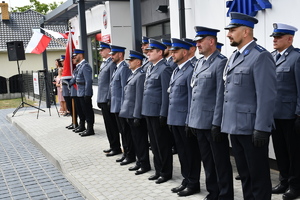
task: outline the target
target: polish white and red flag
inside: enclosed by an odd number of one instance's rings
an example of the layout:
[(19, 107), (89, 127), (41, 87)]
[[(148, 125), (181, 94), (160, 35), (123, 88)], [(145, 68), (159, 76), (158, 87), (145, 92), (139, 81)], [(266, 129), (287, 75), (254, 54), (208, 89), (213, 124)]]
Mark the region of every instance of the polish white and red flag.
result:
[(67, 39), (68, 39), (68, 35), (66, 34), (57, 32), (50, 30), (42, 28), (40, 28), (52, 36), (56, 39), (62, 38)]
[(72, 34), (68, 34), (68, 41), (67, 43), (65, 57), (63, 70), (62, 75), (62, 79), (71, 79), (72, 77), (72, 73), (75, 66), (72, 62), (72, 54), (75, 47), (74, 42), (73, 44)]
[(34, 31), (34, 32), (26, 48), (25, 53), (28, 53), (39, 54), (43, 53), (49, 44), (51, 40), (51, 38), (37, 31)]

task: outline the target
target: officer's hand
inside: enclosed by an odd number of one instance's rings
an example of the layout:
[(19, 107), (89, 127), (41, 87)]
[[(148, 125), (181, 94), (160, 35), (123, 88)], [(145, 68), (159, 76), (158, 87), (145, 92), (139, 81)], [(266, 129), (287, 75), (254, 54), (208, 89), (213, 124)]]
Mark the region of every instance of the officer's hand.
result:
[(159, 118), (160, 126), (163, 127), (167, 125), (167, 117), (161, 116)]
[(296, 116), (298, 117), (296, 118), (294, 126), (295, 126), (295, 130), (296, 134), (299, 134), (300, 136), (300, 116)]
[(261, 131), (255, 130), (254, 129), (252, 137), (252, 141), (255, 147), (261, 147), (268, 143), (269, 139), (269, 137), (270, 133), (268, 132)]
[(211, 131), (212, 139), (215, 142), (220, 142), (224, 141), (227, 136), (225, 133), (221, 133), (221, 127), (219, 126), (212, 125)]
[(185, 128), (186, 137), (192, 137), (193, 135), (193, 134), (190, 127), (189, 127), (186, 123)]
[(141, 125), (140, 120), (141, 119), (135, 118), (134, 119), (133, 123), (134, 127), (139, 127)]

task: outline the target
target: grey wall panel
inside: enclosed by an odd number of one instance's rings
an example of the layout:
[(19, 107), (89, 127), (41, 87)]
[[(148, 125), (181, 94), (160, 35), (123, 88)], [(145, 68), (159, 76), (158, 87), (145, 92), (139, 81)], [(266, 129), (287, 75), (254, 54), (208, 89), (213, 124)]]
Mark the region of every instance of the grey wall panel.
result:
[(166, 21), (170, 19), (169, 11), (168, 13), (161, 13), (156, 11), (159, 5), (169, 5), (169, 0), (141, 0), (141, 11), (142, 25), (148, 25), (157, 23), (162, 21)]

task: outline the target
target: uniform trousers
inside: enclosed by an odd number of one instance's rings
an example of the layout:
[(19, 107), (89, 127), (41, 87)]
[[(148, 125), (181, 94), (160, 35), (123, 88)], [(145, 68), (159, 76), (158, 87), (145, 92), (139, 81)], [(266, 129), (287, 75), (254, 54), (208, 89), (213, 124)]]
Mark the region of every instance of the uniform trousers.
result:
[(137, 160), (137, 165), (138, 165), (142, 168), (146, 169), (150, 169), (151, 168), (150, 164), (149, 155), (149, 150), (148, 135), (146, 119), (145, 118), (141, 118), (143, 119), (140, 119), (140, 126), (134, 126), (134, 119), (129, 119), (127, 120), (131, 130), (131, 133), (135, 149), (136, 156), (138, 161)]
[(122, 143), (123, 149), (123, 153), (126, 158), (131, 160), (135, 160), (135, 153), (134, 146), (131, 134), (130, 127), (125, 118), (119, 117), (119, 113), (115, 113), (114, 112), (118, 127), (118, 128), (121, 134)]
[(85, 120), (86, 119), (83, 111), (83, 107), (82, 107), (80, 102), (79, 97), (75, 96), (70, 97), (73, 99), (74, 99), (75, 107), (76, 112), (80, 120), (80, 123), (83, 123), (84, 126)]
[(300, 161), (299, 156), (300, 150), (299, 145), (300, 147), (299, 135), (298, 138), (294, 128), (295, 119), (275, 119), (275, 124), (276, 130), (272, 130), (272, 139), (278, 167), (280, 174), (279, 180), (282, 185), (288, 186), (291, 188), (300, 191)]
[(219, 192), (219, 186), (218, 186), (216, 170), (212, 152), (211, 146), (210, 144), (212, 140), (211, 134), (210, 130), (197, 129), (191, 128), (192, 132), (196, 135), (198, 143), (199, 149), (205, 172), (206, 182), (206, 188), (209, 193), (209, 199), (218, 200)]
[(155, 171), (156, 175), (159, 175), (166, 178), (172, 178), (173, 162), (172, 148), (171, 139), (171, 134), (169, 130), (167, 125), (161, 127), (160, 124), (159, 117), (146, 116), (147, 125), (150, 141), (151, 149), (152, 149)]
[(244, 200), (271, 200), (271, 188), (272, 190), (270, 175), (270, 170), (268, 158), (268, 146), (269, 142), (261, 147), (255, 147), (252, 142), (252, 135), (230, 135), (232, 147), (232, 149), (235, 159), (238, 172), (241, 178), (242, 184), (243, 194)]
[(224, 141), (218, 142), (211, 141), (211, 147), (215, 164), (219, 189), (219, 195), (218, 200), (233, 200), (234, 198), (233, 180), (232, 167), (230, 160), (229, 143), (228, 134), (224, 133), (220, 133), (225, 135), (224, 136)]
[(175, 143), (181, 168), (181, 173), (184, 179), (183, 180), (181, 184), (182, 185), (194, 190), (199, 189), (200, 189), (200, 181), (199, 183), (200, 176), (201, 162), (201, 158), (197, 141), (197, 139), (194, 135), (188, 136), (186, 134), (185, 130), (185, 126), (171, 126), (172, 131), (174, 138)]
[(101, 109), (105, 127), (107, 136), (110, 146), (110, 148), (114, 151), (120, 151), (120, 140), (118, 127), (116, 119), (113, 113), (110, 112), (110, 107), (107, 102), (103, 103), (98, 103), (98, 107)]
[(94, 113), (92, 105), (92, 101), (91, 97), (86, 96), (84, 97), (78, 97), (79, 101), (83, 111), (85, 118), (86, 122), (89, 124), (94, 124)]

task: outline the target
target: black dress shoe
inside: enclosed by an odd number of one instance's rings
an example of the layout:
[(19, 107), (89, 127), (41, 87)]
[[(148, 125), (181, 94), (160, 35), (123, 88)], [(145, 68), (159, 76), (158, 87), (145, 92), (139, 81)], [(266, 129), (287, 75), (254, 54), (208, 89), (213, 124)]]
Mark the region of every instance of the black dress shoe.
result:
[(284, 193), (282, 197), (283, 199), (284, 200), (293, 200), (299, 197), (300, 195), (300, 191), (298, 190), (299, 191), (289, 188), (291, 189), (289, 189)]
[(284, 185), (280, 183), (278, 185), (272, 188), (272, 194), (281, 194), (285, 193), (288, 188), (288, 185)]
[(143, 174), (151, 170), (151, 168), (141, 168), (135, 172), (135, 175), (138, 175)]
[(135, 159), (125, 158), (120, 164), (121, 166), (126, 165), (132, 163), (136, 161)]
[(82, 132), (86, 130), (85, 127), (80, 127), (73, 132), (77, 133)]
[(141, 168), (140, 167), (139, 165), (135, 165), (133, 166), (128, 168), (129, 171), (135, 171)]
[(166, 177), (164, 177), (160, 176), (156, 181), (155, 183), (158, 184), (164, 183), (165, 182), (171, 179), (172, 178)]
[(160, 176), (156, 174), (155, 174), (151, 176), (147, 179), (150, 180), (155, 180), (159, 178)]
[(111, 148), (103, 150), (104, 153), (108, 153), (112, 151), (112, 149)]
[(72, 123), (70, 126), (69, 125), (67, 129), (69, 129), (70, 130), (75, 128)]
[(122, 157), (121, 157), (117, 159), (116, 158), (116, 162), (122, 162), (126, 157), (123, 153)]
[(170, 190), (174, 193), (177, 193), (185, 189), (187, 187), (183, 185), (180, 185), (180, 186), (173, 188)]
[(69, 127), (73, 127), (73, 126), (72, 122), (71, 124), (65, 127), (65, 128), (69, 129)]
[(95, 133), (93, 132), (83, 132), (81, 135), (81, 137), (92, 136), (90, 135), (95, 135)]
[(120, 154), (123, 152), (120, 150), (113, 150), (105, 155), (108, 157), (116, 155)]
[(199, 193), (200, 191), (200, 189), (196, 189), (186, 188), (185, 189), (177, 193), (179, 196), (188, 196), (192, 195), (196, 193)]

